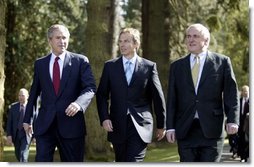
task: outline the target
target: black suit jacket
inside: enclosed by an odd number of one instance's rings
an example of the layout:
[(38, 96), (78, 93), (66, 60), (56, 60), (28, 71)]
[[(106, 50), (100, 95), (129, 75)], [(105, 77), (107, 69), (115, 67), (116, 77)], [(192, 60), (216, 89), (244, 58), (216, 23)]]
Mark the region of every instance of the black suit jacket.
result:
[(218, 138), (223, 136), (224, 124), (224, 113), (227, 117), (227, 122), (239, 124), (239, 100), (236, 80), (233, 71), (229, 57), (214, 53), (208, 51), (199, 83), (197, 95), (195, 94), (195, 90), (192, 79), (190, 63), (190, 54), (172, 63), (170, 69), (167, 106), (167, 129), (175, 129), (177, 139), (182, 139), (186, 136), (188, 131), (191, 126), (196, 110), (199, 116), (201, 127), (205, 136), (208, 138)]
[[(13, 143), (14, 142), (15, 142), (17, 134), (19, 120), (20, 114), (20, 103), (18, 102), (14, 102), (16, 103), (12, 103), (9, 107), (8, 114), (7, 124), (6, 128), (7, 136), (12, 136)], [(33, 116), (30, 117), (30, 122), (28, 123), (32, 123), (33, 119)]]
[(94, 94), (90, 95), (89, 96), (89, 92), (96, 92), (96, 87), (95, 82), (88, 59), (88, 58), (83, 55), (81, 55), (67, 51), (65, 57), (62, 75), (60, 83), (60, 87), (58, 95), (55, 94), (51, 77), (50, 78), (49, 66), (51, 54), (50, 54), (35, 61), (34, 70), (34, 76), (26, 109), (26, 112), (24, 120), (25, 123), (29, 123), (29, 118), (32, 114), (32, 109), (37, 103), (37, 99), (39, 95), (41, 99), (41, 102), (38, 115), (34, 124), (34, 132), (35, 136), (44, 134), (52, 123), (56, 117), (57, 118), (58, 128), (59, 133), (65, 138), (74, 138), (84, 136), (86, 133), (86, 129), (84, 116), (83, 112), (79, 111), (75, 116), (71, 117), (67, 116), (65, 113), (66, 108), (73, 102), (75, 102), (81, 107), (83, 111), (87, 108)]
[(98, 89), (96, 96), (97, 102), (98, 112), (101, 124), (104, 120), (109, 119), (112, 121), (113, 127), (113, 132), (108, 132), (108, 140), (112, 142), (124, 142), (126, 132), (126, 128), (127, 109), (130, 109), (130, 114), (134, 117), (134, 121), (138, 124), (134, 124), (139, 134), (145, 143), (150, 143), (152, 139), (153, 129), (152, 102), (154, 105), (154, 110), (156, 117), (157, 128), (165, 128), (165, 102), (163, 93), (157, 71), (155, 63), (145, 59), (138, 56), (136, 62), (134, 71), (129, 86), (127, 83), (124, 70), (122, 57), (111, 60), (105, 63), (103, 71)]
[[(240, 124), (239, 131), (243, 131), (243, 128), (245, 120), (247, 113), (249, 113), (249, 98), (245, 104), (244, 108), (242, 107), (243, 103), (242, 105), (243, 98), (240, 98), (240, 113), (239, 111), (240, 115), (240, 119), (238, 120), (240, 120)], [(245, 111), (242, 111), (243, 110)]]

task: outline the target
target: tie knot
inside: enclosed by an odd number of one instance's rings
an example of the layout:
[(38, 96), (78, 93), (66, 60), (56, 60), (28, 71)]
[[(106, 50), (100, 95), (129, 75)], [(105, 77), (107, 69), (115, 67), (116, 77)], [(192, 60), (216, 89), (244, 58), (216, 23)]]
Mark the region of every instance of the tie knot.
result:
[(55, 58), (55, 62), (59, 62), (57, 61), (61, 58), (57, 57)]
[(133, 63), (131, 61), (127, 61), (126, 64), (127, 65), (131, 65)]
[(20, 106), (20, 111), (24, 112), (23, 111), (24, 109), (24, 105), (22, 103)]
[(127, 61), (125, 64), (125, 66), (126, 70), (130, 70), (132, 63), (131, 61)]
[(194, 59), (195, 63), (199, 63), (200, 61), (200, 57), (197, 55), (195, 55)]

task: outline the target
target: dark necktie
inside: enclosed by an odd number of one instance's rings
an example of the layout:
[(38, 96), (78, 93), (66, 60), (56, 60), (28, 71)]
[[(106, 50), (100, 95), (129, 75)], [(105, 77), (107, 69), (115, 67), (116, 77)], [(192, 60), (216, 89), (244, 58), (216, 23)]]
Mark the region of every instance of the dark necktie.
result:
[(248, 101), (247, 98), (243, 98), (243, 105), (242, 110), (242, 114), (246, 114), (245, 111), (246, 113), (246, 109)]
[(56, 57), (54, 62), (53, 69), (53, 81), (54, 89), (57, 96), (58, 92), (60, 85), (60, 68), (58, 63), (59, 57)]
[(22, 105), (20, 105), (20, 111), (19, 116), (18, 129), (21, 130), (22, 130), (23, 126), (23, 122), (24, 112), (24, 106)]

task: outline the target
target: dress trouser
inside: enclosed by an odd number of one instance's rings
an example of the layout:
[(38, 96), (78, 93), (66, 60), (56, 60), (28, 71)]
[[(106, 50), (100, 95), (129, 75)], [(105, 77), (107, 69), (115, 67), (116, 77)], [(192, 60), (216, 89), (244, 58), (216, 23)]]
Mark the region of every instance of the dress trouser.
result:
[(146, 153), (147, 145), (140, 137), (133, 123), (130, 115), (127, 115), (127, 124), (126, 139), (124, 143), (113, 143), (112, 142), (115, 153), (115, 161), (118, 162), (139, 162), (143, 161)]
[(221, 157), (224, 142), (223, 138), (219, 138), (211, 139), (206, 138), (203, 133), (200, 124), (199, 119), (194, 119), (190, 129), (187, 135), (184, 139), (178, 140), (178, 150), (181, 162), (219, 162)]
[(14, 144), (15, 150), (15, 155), (18, 161), (21, 162), (28, 162), (29, 154), (29, 149), (31, 141), (31, 138), (27, 138), (25, 133), (24, 129), (19, 130), (18, 128), (17, 132), (16, 137)]

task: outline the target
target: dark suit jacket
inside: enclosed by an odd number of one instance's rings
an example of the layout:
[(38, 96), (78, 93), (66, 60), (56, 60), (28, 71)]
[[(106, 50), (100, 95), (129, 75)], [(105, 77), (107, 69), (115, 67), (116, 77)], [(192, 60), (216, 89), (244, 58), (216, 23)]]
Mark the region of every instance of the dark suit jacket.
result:
[(192, 79), (190, 63), (190, 54), (172, 63), (170, 69), (167, 106), (167, 129), (175, 129), (177, 139), (182, 139), (186, 136), (188, 131), (191, 126), (196, 110), (199, 116), (201, 127), (205, 136), (208, 138), (218, 138), (223, 136), (224, 122), (224, 113), (227, 117), (227, 122), (239, 124), (239, 100), (236, 80), (233, 71), (230, 60), (228, 57), (215, 53), (209, 52), (208, 50), (199, 85), (197, 95), (195, 94), (195, 90)]
[[(240, 127), (242, 127), (244, 123), (245, 118), (247, 113), (249, 113), (249, 98), (248, 100), (245, 104), (245, 106), (246, 107), (242, 108), (243, 103), (242, 105), (243, 98), (241, 96), (240, 101)], [(245, 111), (242, 111), (243, 110)]]
[(105, 63), (103, 71), (97, 93), (96, 97), (97, 101), (98, 112), (101, 124), (105, 119), (111, 119), (113, 126), (113, 132), (108, 132), (108, 140), (112, 142), (123, 142), (125, 138), (126, 130), (126, 126), (127, 110), (129, 108), (131, 114), (134, 118), (137, 125), (135, 125), (136, 128), (143, 141), (147, 143), (150, 143), (152, 139), (153, 129), (152, 104), (153, 102), (157, 123), (157, 128), (165, 128), (165, 101), (157, 71), (155, 63), (145, 59), (138, 56), (137, 59), (131, 81), (129, 86), (128, 86), (123, 66), (122, 57), (111, 60)]
[[(9, 106), (8, 115), (7, 124), (6, 128), (7, 136), (12, 136), (13, 143), (14, 141), (15, 143), (17, 133), (19, 120), (20, 114), (20, 103), (18, 102), (16, 102), (14, 103)], [(33, 120), (33, 117), (34, 116), (30, 117), (30, 124)]]
[(38, 115), (34, 124), (34, 135), (40, 135), (44, 133), (49, 127), (55, 118), (56, 117), (59, 129), (59, 133), (66, 138), (72, 138), (79, 137), (86, 134), (86, 130), (84, 117), (83, 112), (78, 112), (74, 117), (70, 117), (65, 114), (65, 111), (69, 104), (75, 101), (77, 103), (81, 106), (82, 110), (85, 110), (89, 103), (91, 99), (87, 100), (86, 93), (91, 92), (96, 92), (96, 87), (95, 82), (87, 57), (75, 53), (67, 52), (66, 55), (63, 66), (63, 71), (60, 83), (60, 87), (58, 95), (55, 95), (52, 81), (49, 70), (49, 65), (51, 54), (35, 61), (34, 68), (34, 76), (26, 109), (26, 112), (24, 122), (28, 124), (29, 118), (32, 114), (32, 109), (34, 105), (36, 105), (38, 96), (40, 95), (41, 101), (40, 107)]

